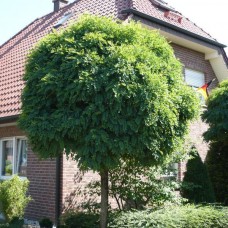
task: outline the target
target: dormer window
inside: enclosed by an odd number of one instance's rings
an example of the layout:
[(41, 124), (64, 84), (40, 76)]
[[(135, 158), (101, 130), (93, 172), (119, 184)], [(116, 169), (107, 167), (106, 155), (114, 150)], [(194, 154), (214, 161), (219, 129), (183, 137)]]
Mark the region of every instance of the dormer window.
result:
[(72, 15), (72, 13), (70, 12), (66, 13), (57, 23), (57, 24), (54, 25), (54, 28), (57, 28), (63, 25)]
[(152, 3), (153, 4), (157, 6), (159, 8), (166, 9), (164, 10), (175, 11), (173, 12), (177, 11), (172, 7), (168, 5), (169, 4), (162, 0), (150, 0)]

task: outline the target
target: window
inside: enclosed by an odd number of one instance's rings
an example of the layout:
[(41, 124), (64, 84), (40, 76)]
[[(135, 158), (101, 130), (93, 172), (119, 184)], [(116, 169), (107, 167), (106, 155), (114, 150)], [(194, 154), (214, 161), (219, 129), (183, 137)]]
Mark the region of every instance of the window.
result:
[(176, 180), (178, 175), (178, 163), (173, 163), (169, 164), (169, 165), (166, 170), (161, 177), (162, 179), (167, 180)]
[(190, 69), (186, 68), (185, 71), (185, 80), (187, 84), (195, 88), (199, 88), (205, 84), (205, 77), (203, 72), (197, 71)]
[(25, 138), (17, 137), (13, 137), (15, 138), (10, 138), (0, 139), (0, 177), (2, 178), (6, 178), (12, 176), (13, 174), (17, 174), (22, 177), (26, 177), (27, 171), (26, 173), (27, 165), (27, 141)]
[(57, 23), (57, 24), (54, 25), (54, 28), (57, 28), (63, 25), (72, 15), (72, 14), (73, 13), (69, 12), (67, 13), (63, 16), (64, 17), (60, 19)]
[[(205, 76), (203, 72), (197, 71), (191, 69), (185, 68), (185, 80), (188, 85), (193, 87), (196, 90), (201, 87), (205, 84)], [(199, 97), (201, 102), (201, 106), (204, 106), (205, 104), (205, 99), (201, 93), (197, 93)]]

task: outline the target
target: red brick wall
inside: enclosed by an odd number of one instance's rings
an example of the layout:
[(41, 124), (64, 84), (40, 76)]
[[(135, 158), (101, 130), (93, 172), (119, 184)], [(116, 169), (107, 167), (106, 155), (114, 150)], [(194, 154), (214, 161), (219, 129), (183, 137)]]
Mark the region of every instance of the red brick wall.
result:
[(33, 200), (29, 205), (26, 211), (26, 218), (33, 220), (38, 220), (42, 218), (47, 217), (54, 221), (55, 221), (55, 205), (56, 183), (56, 164), (55, 160), (39, 160), (35, 154), (30, 150), (29, 151), (28, 155), (27, 178), (30, 180), (29, 193), (32, 196)]
[[(173, 43), (171, 43), (171, 45), (173, 48), (176, 56), (184, 66), (183, 67), (189, 68), (193, 70), (199, 71), (204, 73), (205, 77), (205, 82), (207, 82), (215, 78), (217, 78), (216, 77), (209, 61), (207, 60), (205, 60), (205, 54), (183, 47)], [(213, 83), (213, 85), (216, 85), (216, 83)]]
[[(39, 220), (40, 218), (47, 217), (54, 221), (55, 217), (55, 185), (56, 171), (55, 160), (40, 161), (34, 153), (29, 149), (28, 153), (27, 172), (27, 177), (30, 182), (29, 189), (29, 194), (34, 199), (29, 205), (26, 210), (25, 217), (31, 220)], [(25, 135), (18, 127), (14, 126), (3, 127), (2, 128), (0, 124), (0, 138), (6, 137), (25, 136)]]
[[(191, 143), (195, 146), (203, 162), (205, 159), (207, 154), (208, 148), (208, 143), (206, 143), (203, 139), (203, 138), (202, 134), (208, 129), (208, 125), (201, 120), (199, 118), (198, 120), (193, 122), (190, 127), (190, 135), (189, 133), (190, 143)], [(178, 179), (181, 180), (182, 180), (184, 176), (184, 172), (186, 171), (186, 162), (182, 162), (179, 166)]]
[(61, 211), (63, 212), (68, 210), (72, 208), (79, 207), (80, 209), (80, 205), (88, 200), (96, 201), (98, 200), (94, 197), (89, 197), (88, 190), (86, 187), (91, 181), (95, 181), (100, 179), (98, 178), (100, 178), (98, 174), (91, 171), (83, 173), (80, 171), (78, 167), (76, 162), (71, 159), (67, 159), (65, 155), (64, 155), (62, 159), (62, 166), (61, 181), (62, 185), (61, 194), (61, 203), (62, 207)]
[(0, 138), (8, 137), (23, 136), (25, 135), (20, 129), (15, 126), (1, 127), (1, 123), (0, 126)]

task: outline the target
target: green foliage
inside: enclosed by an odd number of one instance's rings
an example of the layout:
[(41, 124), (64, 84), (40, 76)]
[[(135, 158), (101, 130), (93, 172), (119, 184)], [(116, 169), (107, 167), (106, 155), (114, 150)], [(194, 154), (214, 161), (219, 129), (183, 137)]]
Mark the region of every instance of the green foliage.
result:
[(155, 228), (159, 227), (166, 228), (199, 228), (203, 227), (210, 228), (222, 228), (227, 227), (228, 221), (228, 208), (217, 208), (209, 206), (203, 206), (197, 207), (190, 205), (185, 206), (173, 206), (162, 208), (154, 211), (146, 210), (148, 211), (143, 211), (127, 212), (118, 214), (114, 216), (108, 227), (113, 228), (130, 228), (128, 227), (137, 228), (150, 228), (154, 227)]
[(24, 224), (24, 220), (19, 218), (17, 218), (15, 217), (10, 223), (6, 223), (0, 224), (0, 228), (22, 228)]
[[(141, 209), (147, 206), (156, 206), (161, 205), (168, 201), (175, 203), (182, 201), (177, 195), (175, 191), (179, 186), (176, 180), (161, 178), (165, 173), (174, 171), (167, 164), (162, 166), (158, 166), (146, 168), (141, 166), (136, 162), (130, 161), (122, 161), (120, 166), (114, 169), (109, 172), (109, 196), (115, 199), (118, 206), (119, 210), (128, 210), (133, 208), (137, 209)], [(96, 182), (89, 184), (88, 189), (91, 195), (99, 194), (100, 184), (99, 182)]]
[(39, 223), (40, 227), (43, 228), (52, 228), (53, 226), (53, 222), (48, 218), (44, 218), (40, 220)]
[(228, 174), (227, 170), (228, 166), (228, 145), (224, 144), (220, 142), (216, 142), (211, 144), (205, 162), (208, 169), (209, 175), (214, 188), (216, 199), (216, 201), (223, 203), (228, 200)]
[(62, 215), (61, 220), (61, 228), (98, 228), (99, 226), (99, 216), (100, 215), (91, 213), (79, 212), (69, 211)]
[(119, 165), (121, 158), (127, 159), (133, 158), (145, 166), (161, 162), (167, 154), (171, 153), (180, 145), (187, 130), (189, 121), (196, 116), (199, 101), (191, 88), (185, 85), (183, 81), (181, 64), (176, 60), (172, 49), (165, 39), (156, 32), (142, 27), (139, 24), (116, 22), (109, 18), (85, 15), (74, 24), (65, 30), (51, 33), (41, 41), (31, 53), (28, 59), (24, 79), (26, 83), (22, 98), (22, 113), (19, 120), (20, 127), (26, 131), (33, 150), (43, 157), (56, 157), (64, 151), (74, 159), (79, 161), (80, 166), (98, 171), (105, 168), (113, 168)]
[(188, 169), (185, 173), (181, 190), (181, 193), (183, 197), (188, 199), (191, 202), (196, 203), (200, 203), (204, 202), (211, 203), (215, 202), (215, 198), (214, 193), (212, 186), (211, 181), (209, 177), (208, 172), (205, 165), (202, 161), (197, 151), (193, 146), (190, 154), (192, 158), (188, 160), (186, 168)]
[(204, 113), (203, 113), (202, 117), (205, 122), (209, 124), (209, 128), (204, 134), (205, 140), (210, 141), (219, 141), (228, 144), (228, 80), (224, 80), (226, 81), (221, 82), (218, 88), (214, 89), (209, 97), (208, 102), (208, 106)]
[(17, 176), (13, 176), (13, 178), (9, 180), (4, 181), (0, 183), (0, 198), (1, 210), (7, 222), (8, 222), (12, 221), (15, 217), (22, 218), (24, 214), (25, 209), (28, 203), (30, 202), (31, 198), (27, 196), (26, 197), (27, 188), (28, 190), (29, 181), (27, 180), (22, 180)]
[(5, 168), (5, 172), (6, 174), (4, 175), (11, 176), (12, 174), (12, 162), (8, 160), (6, 160)]

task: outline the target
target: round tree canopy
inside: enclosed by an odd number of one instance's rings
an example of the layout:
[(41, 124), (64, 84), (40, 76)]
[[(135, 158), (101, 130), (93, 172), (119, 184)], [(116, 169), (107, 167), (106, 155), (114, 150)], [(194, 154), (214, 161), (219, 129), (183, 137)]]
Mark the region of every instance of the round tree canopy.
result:
[(156, 32), (143, 28), (138, 24), (132, 22), (127, 24), (118, 21), (116, 22), (109, 18), (84, 15), (77, 22), (61, 32), (54, 32), (45, 37), (33, 50), (28, 59), (24, 79), (26, 83), (22, 98), (22, 113), (19, 120), (20, 127), (25, 130), (28, 135), (32, 149), (42, 157), (56, 157), (64, 151), (78, 161), (80, 165), (95, 170), (100, 170), (105, 167), (111, 168), (116, 166), (122, 158), (133, 158), (144, 164), (148, 164), (161, 162), (165, 155), (172, 153), (182, 141), (189, 121), (196, 116), (199, 102), (195, 95), (194, 91), (183, 82), (182, 67), (175, 57), (172, 49), (165, 39)]

